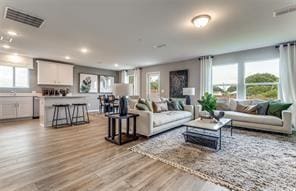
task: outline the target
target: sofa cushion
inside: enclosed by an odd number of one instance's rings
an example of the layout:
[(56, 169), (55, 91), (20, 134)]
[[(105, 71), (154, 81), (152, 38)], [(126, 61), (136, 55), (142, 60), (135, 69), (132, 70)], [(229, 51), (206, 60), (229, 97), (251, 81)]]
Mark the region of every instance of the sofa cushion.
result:
[(270, 101), (269, 104), (267, 114), (270, 115), (275, 116), (281, 118), (282, 118), (282, 112), (283, 110), (287, 110), (292, 104), (293, 103), (283, 103), (276, 101)]
[(237, 105), (237, 111), (239, 112), (251, 114), (256, 114), (257, 106), (258, 105), (243, 105), (238, 102)]
[(187, 111), (168, 111), (164, 112), (158, 113), (153, 113), (153, 126), (156, 127), (172, 122), (177, 121), (181, 119), (190, 118), (192, 117), (192, 113)]
[(280, 118), (272, 116), (262, 115), (256, 115), (244, 113), (232, 111), (225, 111), (225, 117), (228, 118), (229, 118), (235, 121), (248, 122), (252, 123), (265, 124), (269, 125), (282, 126), (283, 124), (282, 120)]
[(267, 113), (268, 108), (269, 104), (269, 102), (261, 102), (263, 103), (258, 103), (257, 106), (257, 114), (262, 115), (266, 115)]

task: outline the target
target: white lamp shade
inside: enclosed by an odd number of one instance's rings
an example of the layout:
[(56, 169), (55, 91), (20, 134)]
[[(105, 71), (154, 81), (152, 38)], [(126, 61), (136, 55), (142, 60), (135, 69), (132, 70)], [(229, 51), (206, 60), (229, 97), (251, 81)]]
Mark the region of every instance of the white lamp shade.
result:
[(190, 95), (194, 96), (195, 94), (195, 88), (183, 88), (183, 95)]
[(116, 96), (129, 96), (130, 94), (130, 86), (129, 84), (121, 83), (115, 83), (113, 86), (113, 94)]

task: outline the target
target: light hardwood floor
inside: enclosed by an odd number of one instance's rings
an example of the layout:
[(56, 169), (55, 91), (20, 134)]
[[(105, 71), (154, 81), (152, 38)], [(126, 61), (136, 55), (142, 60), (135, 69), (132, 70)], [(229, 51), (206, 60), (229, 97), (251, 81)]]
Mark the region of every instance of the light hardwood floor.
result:
[(120, 146), (114, 145), (104, 140), (106, 129), (106, 119), (101, 115), (96, 114), (91, 116), (91, 123), (86, 125), (76, 126), (58, 129), (47, 128), (43, 128), (39, 126), (38, 120), (28, 120), (6, 123), (0, 123), (0, 191), (13, 190), (27, 191), (48, 190), (120, 190), (176, 190), (185, 191), (189, 190), (202, 191), (223, 191), (227, 189), (201, 179), (170, 166), (136, 153), (131, 152), (127, 149), (133, 145), (146, 140), (143, 138), (135, 142)]

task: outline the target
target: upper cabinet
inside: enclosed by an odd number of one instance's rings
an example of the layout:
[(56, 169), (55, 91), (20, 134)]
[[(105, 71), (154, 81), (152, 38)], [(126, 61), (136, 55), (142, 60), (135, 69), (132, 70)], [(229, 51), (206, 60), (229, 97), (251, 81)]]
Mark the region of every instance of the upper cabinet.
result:
[(37, 80), (39, 85), (65, 85), (72, 86), (73, 84), (73, 65), (64, 64), (52, 62), (42, 61), (37, 61), (38, 65), (38, 75)]

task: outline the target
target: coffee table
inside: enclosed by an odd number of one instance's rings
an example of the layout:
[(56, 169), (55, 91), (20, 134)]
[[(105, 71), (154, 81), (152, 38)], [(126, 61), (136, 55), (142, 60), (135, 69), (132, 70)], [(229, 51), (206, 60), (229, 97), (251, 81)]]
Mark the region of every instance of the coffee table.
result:
[[(185, 142), (189, 142), (212, 148), (216, 149), (214, 150), (220, 150), (221, 148), (222, 130), (220, 130), (224, 127), (230, 127), (231, 133), (231, 137), (232, 135), (232, 120), (227, 118), (221, 118), (219, 122), (215, 123), (210, 120), (206, 119), (199, 119), (193, 120), (182, 125), (186, 127), (186, 131), (183, 133), (185, 140)], [(194, 131), (194, 129), (204, 130), (200, 132), (198, 132)], [(210, 134), (208, 133), (211, 132), (217, 132), (216, 135)], [(218, 149), (217, 148), (218, 145)]]

